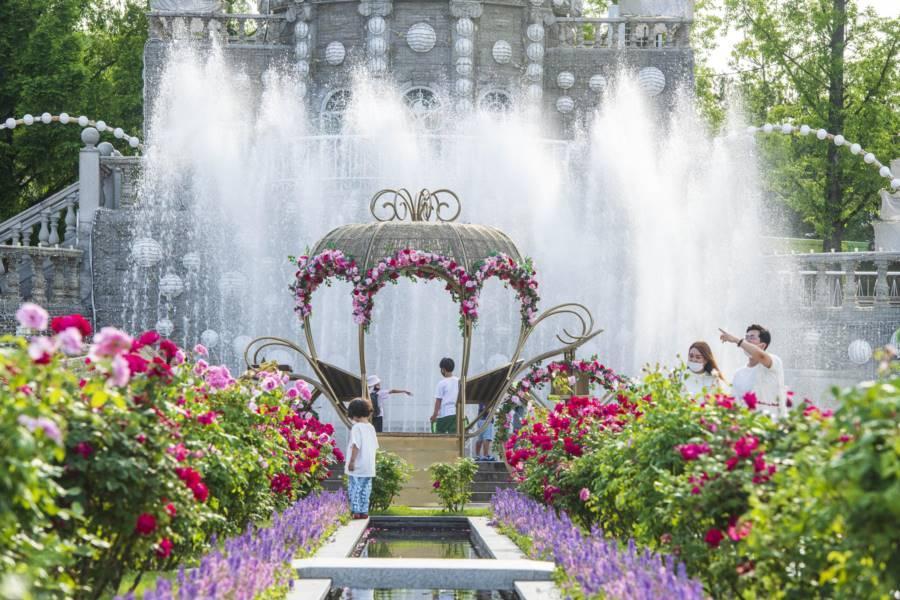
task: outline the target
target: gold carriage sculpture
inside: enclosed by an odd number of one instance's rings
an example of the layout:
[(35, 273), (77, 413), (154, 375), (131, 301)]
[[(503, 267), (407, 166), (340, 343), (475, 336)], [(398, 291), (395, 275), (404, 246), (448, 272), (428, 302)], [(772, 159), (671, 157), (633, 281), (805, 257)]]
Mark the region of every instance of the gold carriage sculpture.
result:
[[(476, 301), (480, 286), (462, 281), (480, 270), (485, 279), (495, 275), (521, 289), (524, 282), (511, 282), (508, 276), (484, 265), (508, 266), (518, 274), (533, 272), (513, 242), (503, 231), (483, 225), (456, 223), (461, 207), (458, 197), (451, 190), (421, 191), (416, 197), (403, 189), (378, 191), (369, 205), (375, 223), (342, 225), (325, 235), (307, 256), (298, 261), (297, 283), (291, 289), (307, 296), (328, 279), (341, 276), (355, 283), (354, 294), (369, 301), (368, 313), (358, 320), (359, 373), (353, 373), (322, 360), (315, 347), (311, 322), (311, 308), (297, 311), (302, 320), (306, 349), (287, 339), (269, 336), (257, 338), (248, 345), (244, 357), (247, 367), (254, 370), (269, 350), (279, 347), (294, 351), (306, 360), (314, 377), (292, 372), (291, 378), (305, 380), (313, 390), (314, 397), (323, 396), (329, 400), (344, 425), (351, 426), (345, 404), (357, 396), (367, 399), (366, 334), (372, 299), (386, 280), (374, 285), (366, 297), (367, 274), (385, 276), (378, 266), (409, 252), (416, 260), (395, 262), (388, 276), (413, 275), (424, 279), (442, 279), (461, 306), (462, 357), (459, 374), (460, 386), (457, 403), (457, 433), (448, 435), (420, 432), (388, 432), (379, 434), (380, 445), (409, 461), (416, 469), (401, 499), (410, 502), (428, 502), (431, 485), (427, 475), (427, 465), (464, 455), (466, 441), (478, 435), (489, 423), (512, 384), (530, 367), (557, 355), (573, 356), (576, 349), (599, 334), (588, 308), (576, 303), (561, 304), (540, 312), (520, 294), (523, 315), (515, 348), (508, 364), (470, 377), (469, 372), (472, 335), (478, 314), (463, 309), (463, 303)], [(522, 356), (527, 340), (542, 323), (560, 315), (575, 323), (574, 331), (563, 328), (554, 336), (560, 345), (528, 358)], [(472, 423), (464, 423), (465, 404), (482, 404), (485, 408)], [(335, 271), (335, 256), (354, 267), (341, 274)], [(324, 272), (316, 272), (310, 265), (323, 266)]]

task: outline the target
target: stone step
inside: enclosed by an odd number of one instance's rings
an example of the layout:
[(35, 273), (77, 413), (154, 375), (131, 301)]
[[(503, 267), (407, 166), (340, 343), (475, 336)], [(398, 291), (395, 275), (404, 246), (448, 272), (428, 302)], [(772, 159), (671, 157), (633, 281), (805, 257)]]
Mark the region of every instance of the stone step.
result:
[(514, 482), (479, 482), (475, 481), (472, 487), (473, 492), (479, 492), (492, 493), (497, 489), (507, 489), (515, 487)]

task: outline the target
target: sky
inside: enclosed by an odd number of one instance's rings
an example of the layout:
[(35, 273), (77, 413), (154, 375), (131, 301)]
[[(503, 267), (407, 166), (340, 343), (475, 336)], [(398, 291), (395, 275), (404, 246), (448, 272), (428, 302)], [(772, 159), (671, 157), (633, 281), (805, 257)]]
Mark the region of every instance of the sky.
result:
[[(728, 64), (732, 47), (742, 38), (740, 32), (730, 31), (727, 35), (721, 37), (716, 49), (711, 53), (709, 61), (710, 66), (717, 72), (726, 72), (730, 71)], [(900, 16), (900, 0), (859, 0), (859, 5), (861, 10), (868, 7), (872, 7), (879, 15), (886, 17), (896, 17)]]

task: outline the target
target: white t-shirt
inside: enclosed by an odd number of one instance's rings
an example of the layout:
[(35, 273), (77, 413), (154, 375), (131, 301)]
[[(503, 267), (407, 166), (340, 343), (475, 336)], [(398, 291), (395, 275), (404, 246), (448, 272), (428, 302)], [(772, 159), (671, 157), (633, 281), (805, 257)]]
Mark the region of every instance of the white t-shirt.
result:
[(732, 384), (734, 396), (740, 400), (747, 392), (753, 392), (756, 396), (758, 403), (758, 410), (765, 412), (776, 418), (785, 416), (787, 412), (783, 364), (780, 358), (776, 355), (769, 353), (773, 364), (768, 368), (760, 363), (752, 367), (746, 366), (740, 369), (735, 373)]
[[(359, 477), (375, 477), (376, 451), (379, 448), (375, 429), (369, 422), (354, 422), (350, 434), (345, 458), (346, 462), (345, 469), (345, 474)], [(360, 449), (354, 462), (355, 470), (349, 472), (349, 463), (352, 453), (353, 445)]]
[(456, 406), (459, 390), (459, 378), (454, 376), (443, 378), (438, 384), (434, 398), (442, 400), (438, 417), (443, 417), (456, 414)]
[(688, 371), (685, 376), (684, 383), (685, 391), (692, 396), (697, 396), (705, 392), (710, 393), (715, 393), (725, 388), (727, 384), (714, 375), (708, 374), (706, 372), (696, 373)]

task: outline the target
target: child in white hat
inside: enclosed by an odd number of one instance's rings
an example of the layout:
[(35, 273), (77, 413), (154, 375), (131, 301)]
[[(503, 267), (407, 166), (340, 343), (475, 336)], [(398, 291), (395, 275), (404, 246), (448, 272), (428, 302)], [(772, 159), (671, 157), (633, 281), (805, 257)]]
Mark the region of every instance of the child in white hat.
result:
[(367, 378), (367, 386), (373, 409), (372, 423), (376, 432), (383, 432), (383, 402), (390, 394), (404, 394), (411, 397), (412, 393), (410, 391), (399, 389), (392, 389), (385, 391), (381, 389), (381, 379), (376, 375), (369, 375)]

